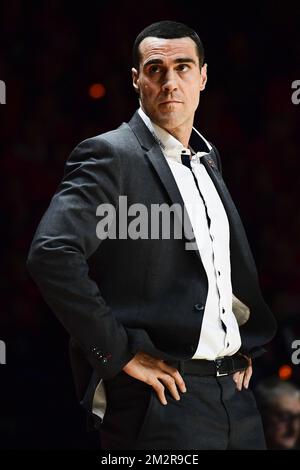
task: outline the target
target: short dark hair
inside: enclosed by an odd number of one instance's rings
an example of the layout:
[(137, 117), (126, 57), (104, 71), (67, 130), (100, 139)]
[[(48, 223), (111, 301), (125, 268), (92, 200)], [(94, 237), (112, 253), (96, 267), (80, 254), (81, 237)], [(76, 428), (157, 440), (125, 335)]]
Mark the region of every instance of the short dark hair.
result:
[(272, 376), (263, 380), (256, 386), (255, 391), (257, 402), (262, 410), (268, 409), (276, 400), (279, 397), (286, 394), (292, 396), (294, 396), (300, 399), (300, 390), (291, 382), (283, 381), (277, 377)]
[(204, 60), (204, 48), (202, 43), (197, 33), (192, 29), (181, 23), (167, 20), (165, 21), (160, 21), (152, 24), (148, 26), (142, 31), (139, 34), (136, 38), (133, 47), (132, 55), (133, 57), (133, 65), (138, 71), (140, 62), (140, 55), (139, 46), (142, 41), (147, 37), (153, 37), (167, 39), (174, 39), (178, 38), (189, 37), (195, 42), (199, 61), (200, 68), (202, 67)]

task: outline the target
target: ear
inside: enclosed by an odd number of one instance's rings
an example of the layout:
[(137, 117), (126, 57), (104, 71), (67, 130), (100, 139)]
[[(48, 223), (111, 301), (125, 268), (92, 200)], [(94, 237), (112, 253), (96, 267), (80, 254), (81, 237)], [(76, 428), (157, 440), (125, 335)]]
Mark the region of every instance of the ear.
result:
[(202, 66), (200, 74), (201, 76), (200, 87), (200, 91), (203, 91), (205, 88), (207, 81), (207, 65), (206, 63)]
[(134, 68), (131, 69), (132, 73), (132, 80), (133, 86), (136, 92), (139, 94), (139, 72)]

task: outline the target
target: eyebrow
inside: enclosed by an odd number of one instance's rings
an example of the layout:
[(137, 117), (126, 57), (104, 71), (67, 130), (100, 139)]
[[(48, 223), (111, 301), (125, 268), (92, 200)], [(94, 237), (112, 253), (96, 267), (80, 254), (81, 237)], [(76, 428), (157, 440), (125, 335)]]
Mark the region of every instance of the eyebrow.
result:
[[(195, 60), (190, 57), (181, 57), (183, 58), (178, 58), (174, 60), (174, 63), (192, 63), (196, 65), (197, 65), (195, 61)], [(160, 65), (164, 63), (163, 62), (161, 59), (151, 59), (147, 61), (146, 61), (144, 65), (144, 67), (151, 65), (156, 65), (156, 64)]]

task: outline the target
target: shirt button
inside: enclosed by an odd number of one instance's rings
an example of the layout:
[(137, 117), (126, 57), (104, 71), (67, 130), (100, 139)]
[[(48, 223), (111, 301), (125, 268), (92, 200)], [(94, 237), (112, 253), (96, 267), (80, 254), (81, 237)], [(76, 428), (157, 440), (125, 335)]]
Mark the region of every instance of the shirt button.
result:
[(227, 348), (231, 345), (229, 344), (231, 343), (227, 342)]
[(222, 309), (222, 313), (224, 314), (225, 313), (225, 309), (223, 307)]
[(195, 304), (194, 307), (195, 310), (198, 311), (203, 311), (204, 309), (204, 305), (200, 304)]
[(221, 274), (219, 270), (218, 273), (219, 277)]

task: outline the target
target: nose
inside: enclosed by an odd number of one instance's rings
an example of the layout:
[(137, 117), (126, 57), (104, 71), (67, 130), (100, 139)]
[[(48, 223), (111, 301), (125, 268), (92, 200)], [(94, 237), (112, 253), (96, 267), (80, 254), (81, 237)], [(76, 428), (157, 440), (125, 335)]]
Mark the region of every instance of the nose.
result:
[(163, 92), (165, 93), (169, 93), (169, 94), (176, 90), (177, 90), (177, 85), (176, 78), (174, 72), (175, 71), (170, 70), (169, 72), (168, 70), (164, 76), (162, 87)]

